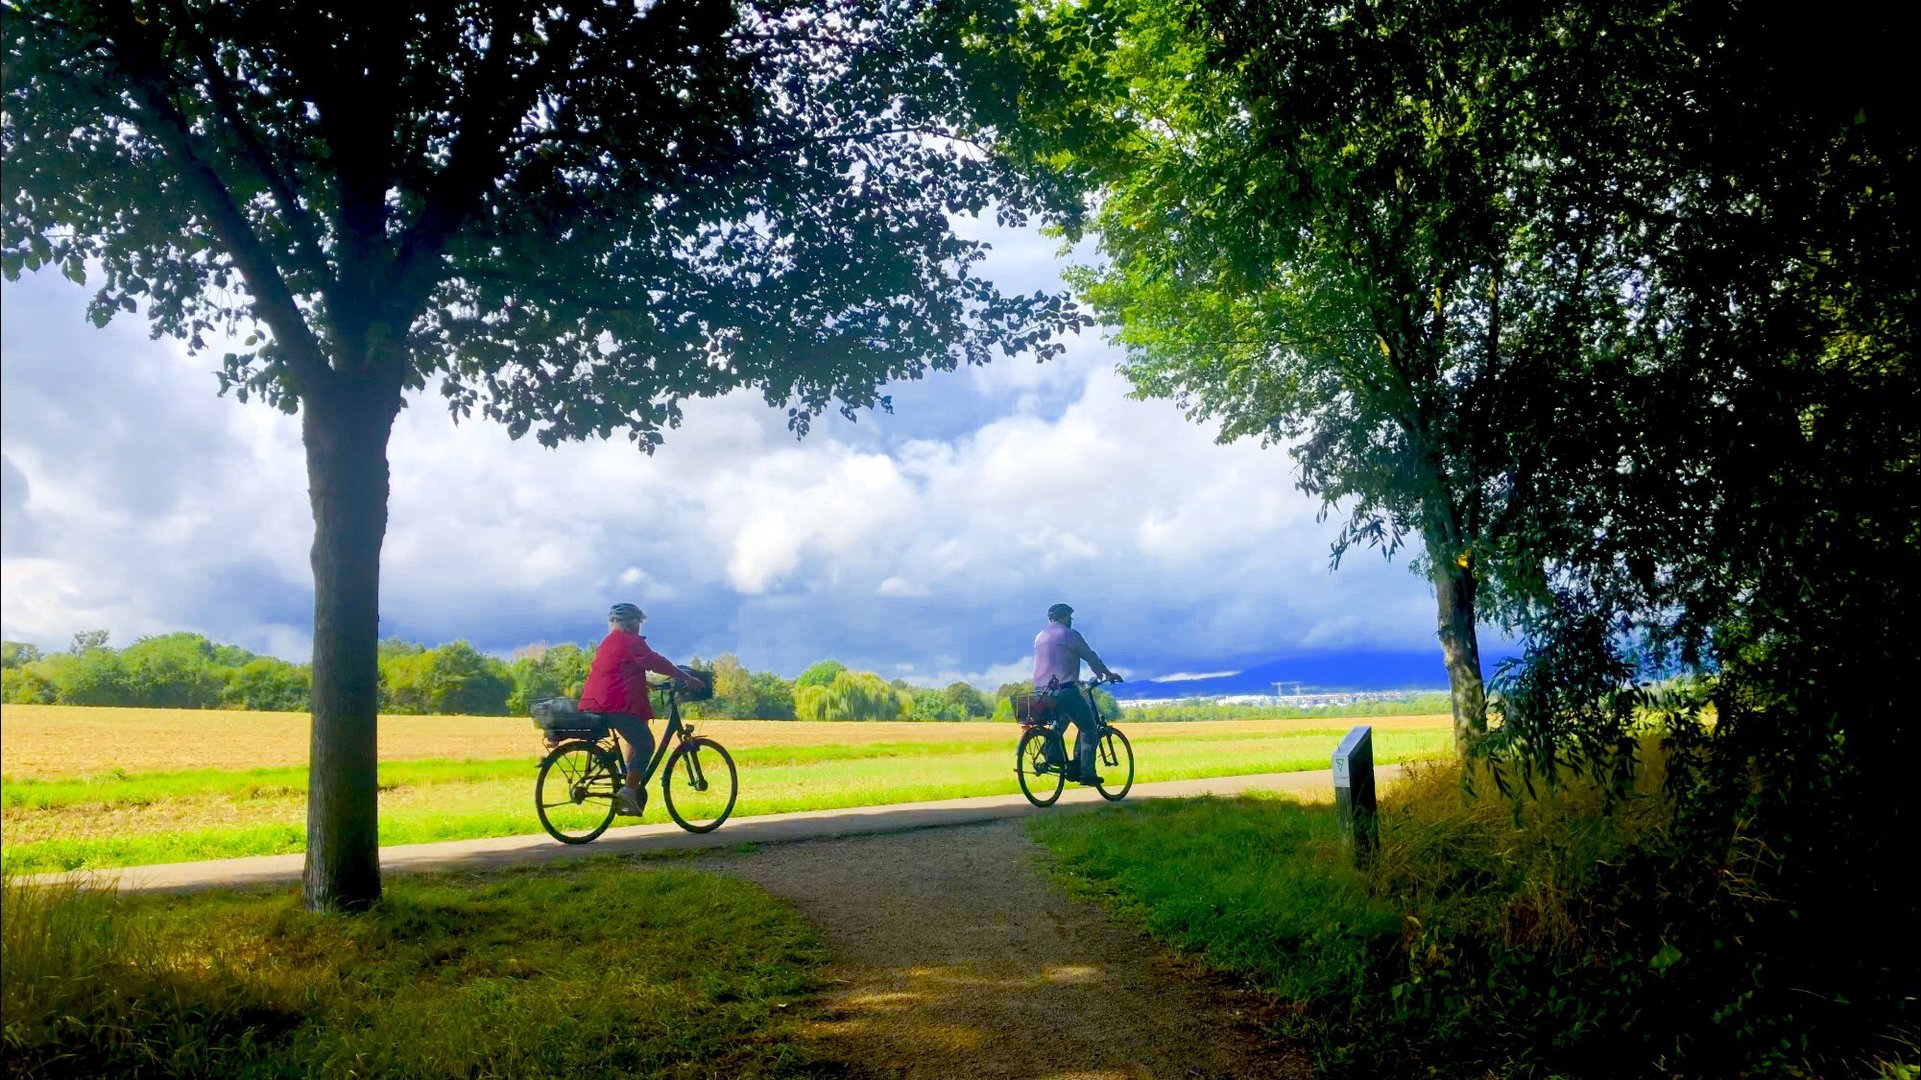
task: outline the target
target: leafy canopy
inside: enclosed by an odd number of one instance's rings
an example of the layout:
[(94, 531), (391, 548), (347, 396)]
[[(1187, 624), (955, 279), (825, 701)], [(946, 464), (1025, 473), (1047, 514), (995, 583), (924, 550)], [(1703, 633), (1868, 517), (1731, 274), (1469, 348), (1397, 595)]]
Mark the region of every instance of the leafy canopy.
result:
[(995, 93), (976, 95), (963, 42), (991, 34), (1011, 17), (1011, 4), (671, 0), (659, 4), (410, 2), (358, 6), (74, 0), (9, 2), (5, 33), (3, 266), (9, 278), (48, 264), (98, 286), (90, 310), (95, 323), (143, 308), (155, 331), (202, 349), (231, 334), (246, 344), (222, 360), (222, 386), (288, 409), (337, 381), (416, 390), (436, 381), (455, 417), (486, 416), (547, 443), (622, 430), (649, 449), (680, 416), (679, 400), (755, 385), (802, 430), (822, 408), (886, 405), (879, 384), (1044, 344), (1079, 319), (1059, 297), (1007, 297), (971, 272), (983, 245), (954, 235), (949, 216), (998, 211), (1013, 218), (1032, 195), (974, 146), (1001, 119)]

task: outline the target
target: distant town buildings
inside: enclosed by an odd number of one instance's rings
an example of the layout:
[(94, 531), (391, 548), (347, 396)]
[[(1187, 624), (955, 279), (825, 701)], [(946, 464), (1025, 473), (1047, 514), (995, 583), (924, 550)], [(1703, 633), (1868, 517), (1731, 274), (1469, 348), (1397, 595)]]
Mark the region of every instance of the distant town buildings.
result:
[[(1351, 705), (1367, 702), (1386, 702), (1406, 700), (1420, 691), (1399, 690), (1389, 691), (1350, 691), (1305, 693), (1303, 684), (1276, 684), (1275, 694), (1206, 695), (1170, 698), (1117, 700), (1123, 709), (1178, 705), (1202, 705), (1206, 704), (1301, 708), (1319, 708)], [(1284, 687), (1294, 687), (1294, 692), (1284, 692)]]

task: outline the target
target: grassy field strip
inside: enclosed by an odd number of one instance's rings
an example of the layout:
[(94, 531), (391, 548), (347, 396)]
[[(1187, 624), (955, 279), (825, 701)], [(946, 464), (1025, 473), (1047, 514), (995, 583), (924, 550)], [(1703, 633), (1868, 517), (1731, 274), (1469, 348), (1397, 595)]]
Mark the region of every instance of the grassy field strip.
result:
[[(94, 776), (58, 779), (8, 777), (0, 782), (0, 807), (7, 809), (47, 809), (69, 806), (125, 807), (150, 805), (166, 799), (216, 795), (238, 800), (270, 798), (279, 795), (305, 795), (308, 777), (304, 765), (242, 770), (199, 769), (126, 775), (116, 771)], [(966, 742), (861, 743), (844, 745), (751, 747), (731, 752), (740, 767), (782, 767), (835, 761), (1001, 753), (1009, 746), (1003, 730), (1000, 737)], [(383, 790), (426, 785), (524, 779), (530, 758), (523, 756), (510, 759), (482, 761), (413, 760), (381, 763), (378, 782)], [(1181, 744), (1246, 743), (1245, 732), (1182, 732)], [(1287, 733), (1292, 738), (1338, 739), (1347, 729), (1306, 729)], [(1150, 738), (1145, 745), (1159, 745), (1161, 741)]]
[[(226, 774), (210, 771), (5, 785), (0, 826), (6, 868), (24, 872), (296, 852), (304, 847), (304, 772), (278, 769)], [(1003, 739), (941, 743), (884, 743), (876, 746), (750, 747), (739, 752), (742, 787), (738, 816), (1006, 793), (1014, 791), (1011, 728), (997, 728)], [(531, 803), (535, 766), (530, 754), (507, 762), (394, 762), (382, 765), (381, 843), (401, 844), (537, 832)], [(1340, 731), (1316, 727), (1260, 733), (1206, 731), (1206, 725), (1178, 724), (1134, 732), (1140, 782), (1325, 768)], [(1377, 759), (1384, 763), (1444, 753), (1450, 736), (1443, 723), (1422, 730), (1396, 730), (1377, 733)], [(656, 789), (646, 821), (665, 820)]]
[[(0, 770), (9, 778), (61, 779), (101, 775), (117, 770), (125, 775), (207, 769), (240, 770), (307, 765), (311, 722), (306, 714), (203, 710), (153, 710), (10, 704), (0, 708)], [(736, 752), (762, 747), (841, 746), (867, 744), (978, 743), (1012, 737), (1007, 727), (983, 723), (702, 721), (699, 726)], [(381, 716), (379, 723), (380, 761), (525, 759), (539, 753), (538, 734), (526, 718), (454, 716)], [(1143, 724), (1124, 723), (1131, 736), (1146, 737), (1165, 732), (1226, 734), (1346, 730), (1355, 723), (1370, 723), (1377, 731), (1424, 730), (1446, 723), (1445, 716), (1412, 716), (1338, 720), (1326, 718)]]

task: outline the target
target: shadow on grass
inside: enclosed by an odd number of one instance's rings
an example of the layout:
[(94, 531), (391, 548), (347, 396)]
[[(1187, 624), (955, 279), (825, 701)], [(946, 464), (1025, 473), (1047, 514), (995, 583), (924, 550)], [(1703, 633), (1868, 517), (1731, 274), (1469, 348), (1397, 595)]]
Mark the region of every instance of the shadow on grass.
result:
[(829, 1074), (791, 1039), (789, 1013), (811, 988), (820, 946), (812, 931), (792, 910), (746, 883), (674, 867), (646, 868), (608, 860), (492, 875), (445, 875), (395, 881), (373, 911), (356, 917), (305, 913), (292, 891), (214, 892), (185, 897), (133, 896), (78, 884), (52, 887), (5, 883), (4, 1050), (8, 1075), (59, 1076), (116, 1074), (502, 1076), (536, 1075), (801, 1076)]

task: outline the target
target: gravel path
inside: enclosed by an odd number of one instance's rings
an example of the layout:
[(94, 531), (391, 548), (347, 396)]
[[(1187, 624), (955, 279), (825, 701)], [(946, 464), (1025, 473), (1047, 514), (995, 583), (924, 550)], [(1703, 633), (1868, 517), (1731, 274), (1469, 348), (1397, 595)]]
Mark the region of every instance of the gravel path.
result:
[(1301, 1052), (1263, 1037), (1258, 1019), (1273, 1006), (1108, 918), (1095, 904), (1068, 900), (1045, 881), (1040, 847), (1026, 838), (1017, 820), (880, 836), (783, 844), (748, 854), (702, 860), (702, 868), (739, 875), (789, 900), (824, 932), (830, 948), (825, 1014), (801, 1029), (817, 1051), (864, 1077), (1051, 1079), (1301, 1077), (1311, 1075)]

